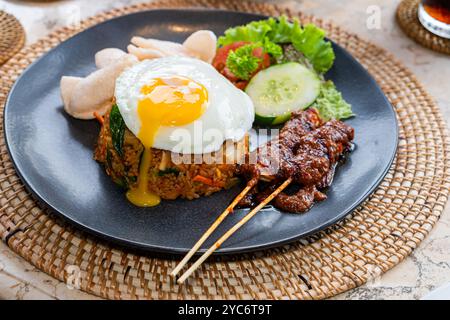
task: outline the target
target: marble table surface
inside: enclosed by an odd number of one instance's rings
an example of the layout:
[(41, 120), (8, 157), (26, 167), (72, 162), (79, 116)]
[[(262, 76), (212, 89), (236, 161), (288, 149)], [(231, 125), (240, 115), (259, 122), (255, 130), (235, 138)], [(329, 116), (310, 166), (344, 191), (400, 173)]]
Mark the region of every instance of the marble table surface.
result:
[[(448, 123), (450, 123), (450, 57), (435, 53), (418, 45), (404, 35), (395, 22), (395, 10), (400, 0), (344, 0), (340, 1), (326, 0), (297, 0), (295, 1), (268, 1), (290, 6), (332, 21), (387, 49), (398, 57), (408, 67), (413, 71), (438, 103)], [(450, 282), (450, 206), (447, 205), (444, 213), (430, 234), (408, 258), (373, 282), (339, 295), (334, 299), (419, 299), (434, 289)], [(54, 29), (95, 14), (101, 11), (143, 1), (139, 0), (104, 0), (100, 1), (80, 0), (52, 1), (48, 2), (0, 0), (0, 8), (16, 16), (25, 27), (28, 44), (32, 43)], [(0, 299), (98, 299), (97, 297), (69, 288), (63, 283), (38, 270), (10, 250), (4, 243), (0, 243)]]

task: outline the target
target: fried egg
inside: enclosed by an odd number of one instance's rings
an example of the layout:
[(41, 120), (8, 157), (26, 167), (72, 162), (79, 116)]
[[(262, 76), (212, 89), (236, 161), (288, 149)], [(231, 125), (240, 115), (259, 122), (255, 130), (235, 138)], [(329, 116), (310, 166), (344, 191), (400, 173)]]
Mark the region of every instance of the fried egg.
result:
[(116, 80), (115, 93), (116, 102), (126, 125), (140, 140), (147, 149), (151, 147), (186, 154), (203, 154), (213, 152), (220, 149), (224, 141), (228, 140), (237, 141), (241, 140), (251, 127), (254, 120), (254, 108), (251, 99), (242, 91), (238, 89), (224, 77), (210, 64), (194, 58), (173, 56), (143, 61), (125, 70)]
[(130, 189), (127, 193), (128, 200), (138, 206), (148, 207), (159, 204), (160, 198), (148, 190), (148, 172), (151, 161), (151, 147), (183, 154), (204, 154), (218, 151), (226, 140), (237, 141), (241, 140), (251, 127), (254, 119), (254, 108), (251, 99), (242, 91), (237, 88), (208, 63), (193, 58), (173, 56), (150, 60), (145, 60), (125, 70), (116, 80), (115, 93), (116, 103), (127, 127), (145, 146), (141, 160), (137, 187)]

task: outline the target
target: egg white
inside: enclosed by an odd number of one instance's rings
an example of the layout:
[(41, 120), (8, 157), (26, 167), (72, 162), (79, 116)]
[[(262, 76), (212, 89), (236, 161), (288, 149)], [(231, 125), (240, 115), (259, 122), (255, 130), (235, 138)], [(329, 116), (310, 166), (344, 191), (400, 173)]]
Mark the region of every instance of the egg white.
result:
[(198, 59), (174, 56), (150, 60), (145, 60), (125, 70), (116, 80), (115, 93), (116, 102), (126, 125), (132, 133), (138, 136), (141, 128), (141, 123), (137, 109), (139, 100), (144, 98), (141, 89), (144, 85), (148, 84), (151, 79), (170, 76), (181, 76), (189, 78), (203, 85), (208, 93), (208, 100), (205, 112), (196, 120), (186, 125), (180, 126), (161, 126), (155, 135), (152, 147), (164, 150), (186, 154), (201, 154), (213, 152), (220, 149), (224, 141), (229, 140), (236, 142), (242, 139), (246, 133), (251, 129), (255, 114), (253, 104), (249, 96), (235, 86), (218, 72), (213, 66)]

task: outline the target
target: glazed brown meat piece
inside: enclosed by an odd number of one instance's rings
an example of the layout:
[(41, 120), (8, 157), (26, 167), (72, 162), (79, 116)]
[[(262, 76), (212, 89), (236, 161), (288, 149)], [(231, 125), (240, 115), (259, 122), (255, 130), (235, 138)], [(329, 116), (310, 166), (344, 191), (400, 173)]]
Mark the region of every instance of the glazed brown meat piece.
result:
[(320, 127), (323, 123), (316, 109), (309, 109), (305, 111), (301, 111), (293, 112), (289, 121), (287, 121), (280, 131), (279, 140), (281, 144), (292, 150), (295, 150), (299, 143), (302, 136)]
[(265, 176), (268, 179), (272, 179), (281, 171), (287, 174), (294, 169), (289, 161), (293, 156), (293, 152), (297, 147), (301, 137), (311, 132), (320, 126), (322, 122), (315, 108), (304, 111), (294, 112), (289, 120), (280, 131), (278, 138), (270, 141), (259, 147), (250, 156), (250, 161), (240, 167), (240, 173), (244, 175), (248, 180), (255, 177)]
[(274, 206), (285, 211), (295, 213), (305, 212), (311, 208), (315, 201), (321, 201), (326, 199), (326, 195), (323, 193), (317, 190), (316, 186), (312, 185), (313, 186), (308, 186), (301, 189), (293, 195), (288, 195), (284, 193), (279, 194), (274, 200)]
[(311, 208), (315, 201), (323, 201), (327, 196), (321, 191), (331, 184), (337, 164), (345, 152), (350, 151), (354, 134), (354, 129), (341, 121), (333, 120), (323, 124), (317, 112), (313, 108), (303, 112), (295, 112), (281, 130), (278, 139), (273, 140), (258, 148), (256, 152), (257, 160), (256, 164), (249, 163), (241, 166), (240, 170), (248, 179), (255, 178), (266, 181), (266, 185), (262, 187), (260, 182), (239, 205), (246, 206), (260, 202), (272, 192), (281, 182), (291, 178), (300, 189), (293, 194), (281, 193), (274, 199), (274, 206), (284, 211), (291, 212), (304, 212)]
[(321, 127), (300, 138), (297, 149), (294, 151), (294, 155), (289, 161), (294, 170), (287, 175), (282, 175), (285, 173), (280, 171), (280, 178), (286, 179), (292, 177), (294, 181), (301, 185), (317, 185), (322, 182), (328, 173), (332, 170), (334, 166), (345, 151), (349, 149), (350, 143), (354, 137), (354, 129), (342, 122), (337, 120), (331, 120)]
[(294, 156), (290, 162), (295, 169), (289, 177), (283, 176), (282, 178), (286, 179), (290, 177), (298, 184), (303, 187), (298, 192), (292, 195), (282, 193), (275, 198), (274, 205), (279, 209), (290, 212), (303, 212), (309, 210), (315, 201), (321, 201), (326, 199), (326, 195), (319, 191), (318, 188), (322, 189), (329, 186), (332, 181), (337, 163), (344, 153), (350, 150), (351, 142), (354, 137), (354, 129), (342, 122), (337, 120), (332, 120), (316, 130), (302, 137)]
[[(315, 109), (310, 109), (306, 111), (300, 111), (292, 113), (291, 118), (283, 127), (280, 131), (278, 138), (271, 140), (257, 148), (249, 157), (250, 161), (240, 166), (239, 173), (245, 176), (249, 182), (252, 179), (258, 179), (263, 175), (263, 179), (270, 180), (276, 179), (281, 170), (285, 174), (295, 169), (289, 161), (293, 156), (293, 151), (298, 145), (300, 137), (309, 133), (319, 127), (322, 123), (318, 113)], [(265, 194), (269, 195), (266, 189), (258, 194), (258, 185), (238, 203), (240, 207), (248, 207), (252, 205)]]

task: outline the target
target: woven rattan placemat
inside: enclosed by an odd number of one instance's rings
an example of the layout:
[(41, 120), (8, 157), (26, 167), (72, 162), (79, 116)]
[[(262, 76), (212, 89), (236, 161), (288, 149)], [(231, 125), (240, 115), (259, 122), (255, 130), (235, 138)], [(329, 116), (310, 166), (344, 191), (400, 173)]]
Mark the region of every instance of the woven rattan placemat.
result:
[(0, 69), (2, 84), (0, 90), (0, 103), (3, 109), (6, 94), (17, 77), (27, 65), (63, 40), (84, 28), (113, 17), (141, 10), (164, 7), (191, 7), (195, 6), (216, 7), (275, 15), (299, 16), (302, 22), (313, 22), (326, 29), (330, 37), (351, 52), (374, 76), (396, 109), (400, 130), (400, 141), (396, 159), (387, 176), (373, 195), (349, 217), (333, 227), (308, 238), (280, 248), (257, 253), (227, 257), (215, 257), (203, 266), (183, 286), (179, 286), (168, 276), (177, 261), (161, 257), (145, 256), (114, 247), (73, 229), (38, 206), (21, 183), (8, 156), (1, 129), (0, 161), (0, 235), (10, 248), (40, 269), (58, 279), (80, 285), (82, 290), (107, 298), (153, 298), (178, 299), (220, 298), (225, 299), (253, 298), (266, 299), (297, 298), (304, 299), (329, 297), (360, 285), (402, 261), (425, 237), (439, 218), (447, 201), (450, 184), (450, 146), (444, 121), (436, 105), (410, 71), (384, 50), (332, 24), (273, 5), (230, 1), (168, 0), (118, 9), (92, 17), (81, 24), (80, 29), (66, 28), (57, 31), (33, 45), (24, 49)]
[(14, 55), (23, 47), (25, 39), (25, 33), (23, 28), (19, 21), (12, 15), (0, 10), (0, 65), (1, 65), (10, 58)]
[(432, 33), (423, 27), (418, 18), (418, 7), (421, 0), (403, 0), (397, 8), (397, 20), (401, 28), (407, 35), (418, 43), (432, 50), (443, 53), (450, 54), (450, 39), (445, 39)]

